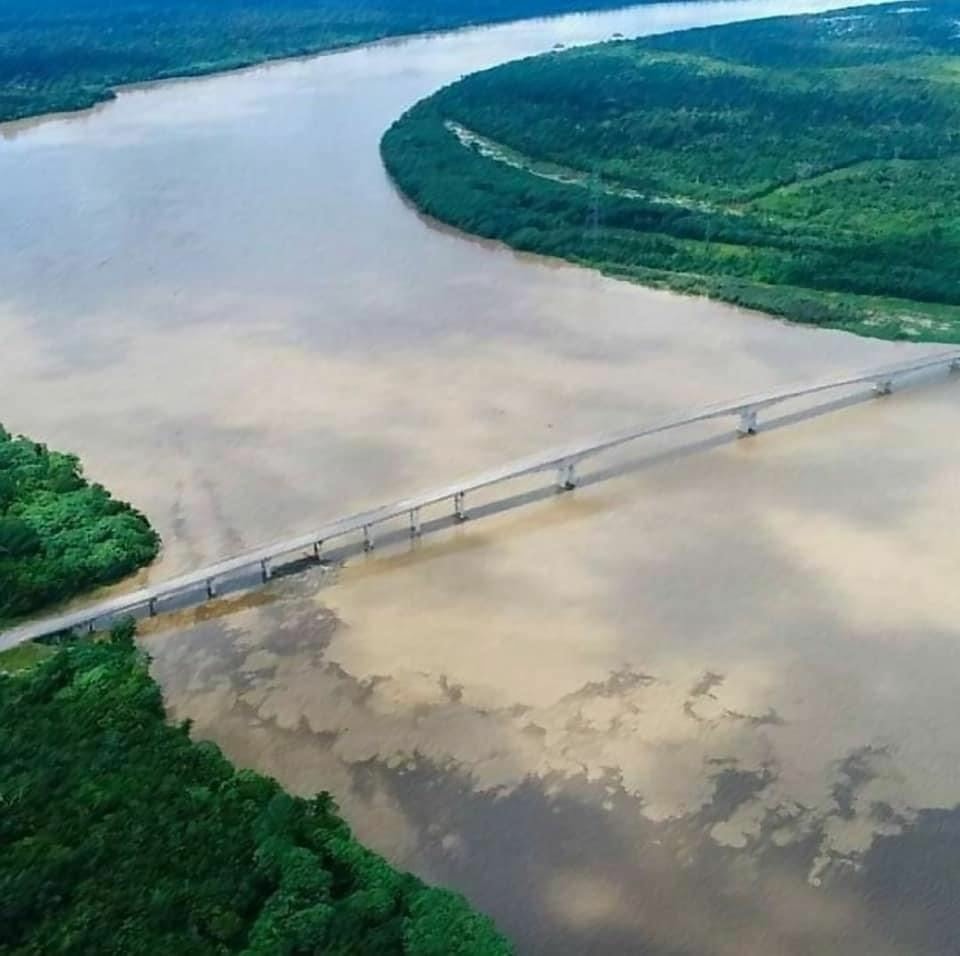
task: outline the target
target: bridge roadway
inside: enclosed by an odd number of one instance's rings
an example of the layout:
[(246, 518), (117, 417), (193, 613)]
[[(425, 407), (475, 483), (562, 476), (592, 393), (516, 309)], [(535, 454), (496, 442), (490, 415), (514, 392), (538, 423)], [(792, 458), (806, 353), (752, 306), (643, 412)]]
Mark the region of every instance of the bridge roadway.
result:
[(941, 369), (960, 372), (960, 351), (944, 351), (899, 364), (861, 372), (813, 384), (798, 385), (682, 412), (664, 419), (605, 434), (523, 458), (445, 486), (329, 522), (305, 534), (248, 551), (185, 574), (68, 613), (36, 619), (0, 634), (0, 651), (37, 638), (78, 629), (93, 631), (128, 613), (157, 613), (160, 600), (195, 595), (194, 603), (215, 598), (220, 585), (233, 578), (256, 575), (252, 583), (266, 583), (282, 559), (291, 564), (308, 556), (320, 561), (322, 548), (333, 540), (360, 533), (365, 549), (373, 549), (375, 527), (398, 517), (408, 518), (411, 536), (421, 534), (421, 509), (451, 501), (455, 519), (464, 519), (466, 494), (538, 472), (556, 470), (558, 487), (568, 490), (576, 486), (578, 463), (600, 453), (643, 438), (714, 419), (735, 417), (740, 435), (753, 435), (757, 429), (759, 412), (783, 402), (859, 385), (871, 385), (875, 393), (887, 396), (898, 381), (923, 372)]

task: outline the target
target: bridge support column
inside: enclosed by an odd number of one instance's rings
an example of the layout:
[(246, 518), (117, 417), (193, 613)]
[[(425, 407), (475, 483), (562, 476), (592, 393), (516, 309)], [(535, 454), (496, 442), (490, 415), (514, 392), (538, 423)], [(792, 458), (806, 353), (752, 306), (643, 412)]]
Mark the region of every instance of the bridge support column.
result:
[(261, 576), (263, 582), (266, 583), (272, 577), (272, 568), (269, 559), (265, 559), (260, 562)]
[(457, 521), (464, 521), (467, 517), (465, 510), (465, 492), (456, 492), (454, 496), (454, 516)]
[(364, 551), (369, 552), (373, 550), (374, 546), (374, 540), (370, 525), (363, 525), (364, 545)]
[(410, 535), (415, 538), (420, 536), (422, 532), (420, 513), (420, 508), (411, 509), (409, 513), (410, 529)]
[(321, 560), (321, 556), (323, 544), (323, 540), (319, 540), (313, 543), (313, 551), (314, 559), (319, 563)]
[(212, 578), (206, 580), (206, 592), (208, 599), (213, 599), (217, 594), (215, 583)]
[(148, 602), (148, 613), (150, 617), (154, 617), (157, 613), (157, 598), (150, 598)]
[(960, 359), (954, 359), (950, 364), (948, 369), (950, 373), (955, 373), (960, 372)]
[(883, 379), (875, 382), (873, 387), (874, 393), (878, 396), (883, 396), (890, 395), (893, 390), (893, 379)]
[(757, 413), (756, 409), (745, 409), (740, 411), (740, 418), (737, 430), (739, 436), (744, 437), (756, 435), (757, 429)]
[(559, 490), (564, 491), (573, 490), (577, 485), (576, 466), (576, 462), (568, 462), (563, 464), (558, 468), (557, 483)]
[(94, 634), (96, 629), (96, 620), (90, 620), (86, 626), (88, 636)]

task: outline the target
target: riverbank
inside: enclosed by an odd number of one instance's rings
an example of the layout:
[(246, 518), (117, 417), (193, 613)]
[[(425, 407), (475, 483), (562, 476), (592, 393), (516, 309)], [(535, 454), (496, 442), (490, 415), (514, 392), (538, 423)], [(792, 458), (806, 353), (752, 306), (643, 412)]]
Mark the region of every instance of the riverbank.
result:
[(158, 554), (161, 541), (143, 514), (124, 501), (115, 499), (100, 483), (91, 483), (84, 475), (79, 459), (74, 455), (52, 450), (23, 436), (14, 437), (0, 425), (0, 630), (32, 613), (49, 608), (101, 586), (115, 583), (149, 564)]
[(233, 953), (315, 952), (405, 956), (508, 956), (511, 950), (488, 919), (472, 912), (461, 895), (429, 887), (409, 874), (400, 873), (355, 841), (327, 792), (308, 800), (287, 795), (273, 780), (231, 767), (214, 745), (191, 742), (187, 725), (169, 726), (159, 688), (150, 677), (129, 623), (116, 626), (108, 642), (70, 644), (16, 677), (0, 674), (0, 711), (5, 729), (0, 746), (0, 789), (4, 794), (4, 853), (0, 872), (5, 888), (0, 943), (19, 952), (120, 954), (174, 951), (199, 956)]
[(385, 164), (401, 190), (426, 214), (466, 231), (526, 251), (553, 255), (643, 284), (703, 295), (801, 322), (880, 338), (935, 342), (960, 342), (960, 286), (949, 267), (960, 245), (958, 209), (951, 203), (960, 174), (953, 148), (960, 122), (948, 77), (960, 59), (960, 46), (947, 27), (960, 5), (932, 8), (914, 5), (840, 16), (829, 14), (734, 25), (550, 54), (469, 76), (416, 105), (385, 134), (380, 146)]
[[(299, 796), (330, 790), (358, 839), (424, 880), (460, 890), (527, 953), (631, 952), (762, 955), (941, 956), (958, 936), (955, 889), (904, 852), (894, 828), (960, 800), (956, 694), (956, 473), (956, 388), (947, 382), (691, 456), (661, 442), (610, 480), (395, 551), (385, 548), (349, 563), (338, 576), (277, 579), (250, 600), (154, 619), (140, 636), (174, 721), (192, 719), (195, 738), (215, 740), (235, 765), (270, 775)], [(918, 347), (791, 325), (705, 299), (667, 294), (432, 227), (400, 201), (376, 152), (381, 132), (410, 105), (462, 75), (554, 47), (796, 10), (797, 3), (746, 2), (659, 6), (426, 37), (240, 73), (126, 92), (94, 113), (35, 126), (0, 144), (8, 229), (0, 231), (0, 317), (11, 362), (0, 377), (0, 408), (17, 408), (17, 428), (79, 453), (89, 470), (149, 515), (166, 544), (143, 584), (513, 456), (732, 396), (911, 358)], [(953, 819), (931, 838), (946, 853)], [(884, 873), (911, 879), (873, 893)], [(807, 882), (815, 858), (826, 889)], [(872, 844), (890, 864), (874, 867)]]
[(133, 12), (80, 0), (72, 2), (12, 0), (0, 14), (0, 52), (0, 75), (0, 122), (79, 111), (113, 99), (120, 88), (145, 82), (210, 75), (275, 61), (349, 49), (379, 41), (476, 26), (628, 6), (623, 0), (467, 0), (454, 10), (435, 0), (404, 10), (372, 0), (353, 3), (326, 0), (319, 6), (299, 0), (226, 2), (210, 8), (183, 0), (150, 0)]

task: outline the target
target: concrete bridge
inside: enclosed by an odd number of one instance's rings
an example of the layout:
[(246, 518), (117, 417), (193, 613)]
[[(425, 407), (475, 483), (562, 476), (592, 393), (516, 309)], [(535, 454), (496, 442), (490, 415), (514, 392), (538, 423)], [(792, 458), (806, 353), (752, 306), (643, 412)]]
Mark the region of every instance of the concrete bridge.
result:
[(760, 413), (787, 401), (862, 386), (878, 395), (889, 395), (896, 386), (938, 371), (960, 372), (960, 350), (938, 353), (895, 365), (864, 371), (812, 384), (799, 385), (723, 403), (683, 411), (660, 420), (601, 435), (530, 456), (417, 495), (331, 521), (300, 535), (239, 554), (147, 587), (125, 593), (75, 611), (36, 619), (0, 634), (0, 651), (30, 640), (75, 630), (92, 631), (108, 627), (118, 617), (155, 615), (165, 609), (163, 605), (189, 606), (213, 599), (223, 591), (250, 588), (267, 582), (280, 569), (323, 562), (332, 543), (353, 541), (365, 550), (374, 549), (377, 530), (394, 519), (403, 519), (411, 536), (419, 537), (424, 529), (423, 511), (446, 505), (449, 518), (465, 520), (468, 494), (537, 473), (555, 472), (557, 488), (571, 491), (577, 484), (579, 466), (585, 461), (607, 451), (644, 438), (716, 419), (733, 418), (737, 432), (745, 437), (757, 433)]

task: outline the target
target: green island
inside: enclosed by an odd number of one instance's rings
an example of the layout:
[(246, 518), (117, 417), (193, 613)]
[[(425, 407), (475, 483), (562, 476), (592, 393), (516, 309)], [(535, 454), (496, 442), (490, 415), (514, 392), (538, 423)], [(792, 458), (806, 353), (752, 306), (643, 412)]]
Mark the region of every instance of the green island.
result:
[(5, 0), (0, 6), (0, 122), (46, 113), (83, 109), (112, 98), (118, 85), (236, 69), (279, 58), (301, 56), (407, 34), (625, 5), (623, 0), (459, 0), (454, 4), (442, 0), (177, 0)]
[(942, 0), (935, 4), (904, 2), (817, 15), (778, 18), (608, 43), (529, 58), (466, 77), (415, 105), (382, 137), (382, 159), (395, 182), (422, 212), (465, 231), (504, 242), (517, 249), (556, 256), (641, 283), (711, 297), (801, 322), (884, 338), (960, 343), (960, 29), (960, 0)]
[(0, 425), (0, 625), (102, 585), (114, 583), (153, 560), (161, 543), (145, 517), (125, 502), (114, 499), (102, 485), (86, 481), (77, 456), (56, 451), (22, 436), (15, 438)]
[(332, 956), (506, 956), (511, 950), (486, 917), (474, 913), (462, 897), (395, 870), (355, 840), (326, 793), (309, 800), (287, 795), (276, 782), (252, 772), (235, 770), (212, 744), (191, 742), (187, 727), (167, 724), (161, 695), (136, 647), (132, 621), (116, 626), (108, 641), (69, 644), (17, 676), (0, 675), (0, 953), (45, 955), (86, 953), (139, 956), (241, 953), (268, 956), (323, 953)]

